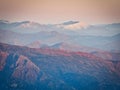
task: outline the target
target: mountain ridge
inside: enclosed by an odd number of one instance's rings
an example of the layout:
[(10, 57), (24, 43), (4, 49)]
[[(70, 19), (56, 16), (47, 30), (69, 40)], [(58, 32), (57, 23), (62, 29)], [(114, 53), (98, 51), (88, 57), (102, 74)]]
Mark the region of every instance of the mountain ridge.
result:
[(46, 49), (40, 49), (30, 48), (22, 46), (11, 45), (0, 43), (0, 58), (1, 58), (0, 62), (0, 66), (3, 66), (0, 70), (0, 78), (2, 78), (0, 82), (0, 88), (6, 90), (9, 88), (12, 90), (16, 89), (17, 90), (21, 89), (26, 90), (26, 89), (35, 90), (63, 90), (67, 90), (65, 89), (72, 90), (77, 90), (81, 89), (85, 90), (87, 89), (98, 90), (112, 90), (115, 88), (117, 89), (115, 90), (119, 90), (120, 86), (120, 73), (119, 68), (120, 61), (115, 64), (113, 62), (100, 58), (96, 58), (96, 56), (87, 53), (79, 52), (68, 52), (60, 50)]

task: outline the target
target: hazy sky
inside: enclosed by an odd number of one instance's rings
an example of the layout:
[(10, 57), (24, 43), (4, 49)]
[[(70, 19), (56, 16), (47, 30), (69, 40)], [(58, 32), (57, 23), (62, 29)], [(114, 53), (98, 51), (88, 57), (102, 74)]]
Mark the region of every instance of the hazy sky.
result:
[(66, 21), (72, 20), (76, 20), (84, 22), (91, 24), (106, 23), (120, 22), (120, 0), (0, 0), (0, 19), (4, 19), (14, 21), (22, 21), (27, 20), (34, 21), (42, 23), (60, 23)]

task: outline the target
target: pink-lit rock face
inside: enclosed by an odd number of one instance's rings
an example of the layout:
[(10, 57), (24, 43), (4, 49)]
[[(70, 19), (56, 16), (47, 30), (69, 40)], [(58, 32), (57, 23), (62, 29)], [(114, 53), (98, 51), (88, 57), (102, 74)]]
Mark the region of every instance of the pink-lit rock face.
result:
[(20, 55), (15, 65), (16, 67), (12, 75), (12, 77), (24, 80), (30, 83), (32, 83), (36, 81), (39, 73), (40, 71), (39, 67), (38, 67), (33, 63), (26, 57), (21, 55), (21, 57)]
[(2, 71), (6, 63), (6, 59), (8, 55), (8, 53), (2, 52), (0, 50), (0, 71)]

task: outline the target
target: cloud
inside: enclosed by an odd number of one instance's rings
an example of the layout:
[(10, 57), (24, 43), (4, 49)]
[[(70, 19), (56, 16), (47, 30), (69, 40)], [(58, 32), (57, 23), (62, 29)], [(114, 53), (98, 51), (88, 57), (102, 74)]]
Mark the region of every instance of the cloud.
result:
[(83, 28), (87, 28), (89, 25), (87, 23), (81, 22), (76, 22), (78, 23), (65, 24), (61, 24), (56, 27), (61, 27), (65, 29), (74, 30), (82, 29)]

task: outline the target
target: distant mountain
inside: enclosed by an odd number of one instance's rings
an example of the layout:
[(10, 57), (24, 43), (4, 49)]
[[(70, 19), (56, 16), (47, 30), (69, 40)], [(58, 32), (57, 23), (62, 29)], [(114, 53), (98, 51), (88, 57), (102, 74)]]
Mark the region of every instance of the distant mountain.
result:
[(42, 44), (49, 44), (47, 45), (60, 41), (64, 41), (69, 39), (70, 38), (66, 35), (59, 33), (55, 31), (50, 31), (52, 32), (46, 31), (42, 31), (38, 33), (30, 33), (32, 34), (28, 33), (30, 34), (26, 33), (19, 33), (11, 31), (4, 30), (0, 30), (0, 42), (11, 44), (16, 45), (16, 44), (19, 45), (23, 45), (21, 46), (26, 45), (27, 45), (34, 42), (39, 41), (41, 41)]
[(84, 35), (88, 35), (101, 36), (113, 36), (120, 33), (120, 29), (119, 31), (120, 27), (120, 23), (115, 23), (111, 24), (106, 24), (98, 25), (100, 24), (96, 25), (88, 25), (90, 26), (81, 31), (82, 34)]
[(98, 49), (89, 47), (77, 45), (78, 44), (64, 42), (60, 42), (58, 43), (57, 43), (53, 45), (50, 46), (50, 48), (57, 49), (65, 50), (70, 51), (76, 51), (89, 52), (87, 53), (91, 52), (96, 51), (101, 51)]
[(71, 32), (71, 30), (75, 33), (79, 34), (80, 35), (87, 35), (102, 36), (112, 36), (116, 34), (120, 33), (119, 27), (120, 29), (120, 23), (107, 24), (93, 25), (89, 25), (83, 22), (75, 21), (70, 21), (59, 24), (41, 24), (34, 22), (29, 21), (17, 22), (12, 22), (1, 20), (0, 21), (0, 29), (3, 30), (8, 30), (21, 33), (34, 33), (44, 31), (55, 31), (63, 33), (67, 33), (67, 34)]
[[(108, 52), (109, 51), (94, 48), (82, 46), (74, 44), (69, 44), (64, 42), (60, 42), (60, 43), (55, 44), (51, 46), (48, 47), (50, 48), (63, 50), (72, 51), (78, 52), (79, 51), (84, 52), (91, 53), (91, 54), (104, 59), (114, 61), (119, 61), (120, 59), (120, 51), (117, 51), (117, 50), (119, 47), (117, 47), (116, 46), (116, 51), (112, 51)], [(111, 48), (112, 47), (110, 44), (105, 47), (107, 48)], [(115, 46), (113, 46), (114, 47), (115, 49)]]
[[(76, 47), (83, 47), (81, 46), (93, 48), (100, 49), (108, 51), (120, 51), (119, 44), (118, 42), (120, 41), (120, 32), (119, 27), (120, 29), (120, 23), (107, 24), (99, 25), (87, 25), (81, 22), (77, 21), (70, 21), (59, 24), (47, 24), (45, 25), (33, 22), (28, 21), (18, 22), (10, 22), (2, 20), (0, 20), (0, 42), (16, 45), (19, 45), (24, 46), (37, 41), (41, 41), (41, 44), (45, 44), (49, 46), (54, 45), (60, 42), (64, 42), (72, 44), (70, 47), (74, 47), (74, 52), (76, 49)], [(71, 27), (72, 29), (72, 30), (70, 29)]]
[(52, 31), (53, 27), (52, 25), (45, 25), (34, 22), (28, 21), (16, 22), (12, 22), (1, 20), (0, 21), (0, 29), (3, 30), (7, 30), (16, 32), (21, 33), (35, 33), (43, 31)]
[(49, 46), (40, 42), (41, 41), (37, 41), (33, 42), (25, 46), (32, 48), (49, 48)]
[[(107, 37), (95, 36), (83, 36), (73, 35), (75, 34), (71, 35), (68, 35), (54, 31), (49, 32), (47, 31), (42, 31), (38, 33), (30, 33), (32, 34), (24, 33), (17, 33), (12, 31), (4, 30), (0, 30), (0, 42), (16, 45), (22, 45), (20, 46), (27, 45), (34, 42), (39, 41), (42, 43), (40, 44), (45, 44), (49, 46), (50, 45), (54, 45), (60, 42), (64, 42), (70, 44), (67, 46), (70, 46), (70, 50), (72, 46), (73, 47), (72, 49), (73, 51), (80, 50), (76, 47), (81, 47), (81, 51), (83, 48), (83, 50), (87, 50), (87, 48), (86, 47), (99, 49), (109, 51), (120, 51), (119, 45), (120, 37), (119, 39), (120, 35), (119, 34), (112, 36)], [(69, 48), (69, 47), (65, 47), (68, 48)], [(93, 51), (92, 48), (91, 50)]]
[[(69, 42), (83, 46), (92, 47), (92, 48), (96, 48), (108, 51), (120, 50), (120, 48), (115, 46), (120, 46), (119, 45), (118, 41), (120, 41), (119, 35), (120, 36), (118, 33), (117, 35), (111, 36), (102, 37), (104, 36), (75, 36), (70, 40), (69, 41)], [(116, 45), (113, 45), (113, 47), (110, 46), (109, 43), (114, 44)], [(109, 48), (107, 48), (108, 45)]]
[(0, 89), (3, 90), (9, 90), (7, 89), (14, 90), (28, 90), (26, 89), (33, 90), (81, 90), (79, 89), (86, 90), (114, 90), (119, 90), (120, 88), (120, 61), (116, 62), (114, 62), (102, 59), (90, 54), (81, 52), (69, 52), (61, 50), (57, 50), (46, 48), (48, 49), (42, 49), (29, 48), (21, 46), (9, 45), (0, 43)]
[(98, 44), (97, 46), (102, 49), (111, 51), (112, 52), (116, 51), (120, 51), (120, 46), (119, 48), (120, 44), (120, 41), (119, 43), (120, 39), (120, 34), (119, 34), (112, 36), (108, 38), (105, 38), (104, 37), (104, 41), (106, 39), (106, 43), (102, 43), (101, 45)]

